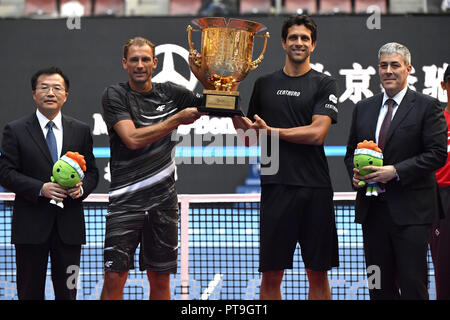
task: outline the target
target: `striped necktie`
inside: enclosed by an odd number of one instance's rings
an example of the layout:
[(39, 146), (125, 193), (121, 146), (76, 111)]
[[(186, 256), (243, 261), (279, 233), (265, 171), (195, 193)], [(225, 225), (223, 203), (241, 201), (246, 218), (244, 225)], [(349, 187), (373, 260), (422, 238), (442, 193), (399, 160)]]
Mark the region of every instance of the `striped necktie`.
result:
[(378, 145), (380, 149), (384, 150), (385, 140), (391, 124), (392, 120), (393, 108), (396, 102), (392, 99), (388, 99), (386, 102), (388, 106), (388, 111), (382, 123), (381, 129), (380, 129), (378, 141)]

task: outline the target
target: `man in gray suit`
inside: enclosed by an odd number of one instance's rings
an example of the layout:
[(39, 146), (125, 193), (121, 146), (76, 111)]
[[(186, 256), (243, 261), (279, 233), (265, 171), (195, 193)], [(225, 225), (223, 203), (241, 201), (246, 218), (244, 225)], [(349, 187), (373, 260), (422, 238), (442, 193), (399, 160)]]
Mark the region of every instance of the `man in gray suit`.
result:
[[(397, 43), (387, 43), (381, 47), (378, 54), (379, 62), (379, 77), (385, 92), (361, 101), (355, 106), (345, 157), (345, 162), (353, 185), (357, 190), (355, 209), (355, 222), (362, 224), (365, 256), (367, 266), (379, 266), (381, 283), (369, 289), (371, 299), (428, 299), (427, 282), (427, 240), (434, 217), (437, 211), (437, 186), (434, 171), (445, 163), (447, 155), (447, 127), (441, 107), (436, 99), (411, 90), (407, 86), (407, 78), (412, 68), (410, 51), (404, 46)], [(353, 157), (357, 144), (365, 140), (374, 140), (382, 150), (384, 158), (384, 167), (368, 166), (373, 172), (362, 177), (353, 165)], [(365, 189), (357, 185), (362, 179), (367, 183), (378, 182), (384, 191), (377, 196), (365, 196)]]

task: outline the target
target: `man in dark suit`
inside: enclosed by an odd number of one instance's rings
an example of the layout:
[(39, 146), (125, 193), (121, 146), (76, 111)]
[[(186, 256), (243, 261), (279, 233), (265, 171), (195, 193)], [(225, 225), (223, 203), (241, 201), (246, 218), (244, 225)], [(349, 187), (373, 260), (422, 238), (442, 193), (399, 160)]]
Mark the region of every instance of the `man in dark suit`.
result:
[[(37, 108), (36, 112), (7, 124), (4, 129), (0, 162), (0, 184), (16, 194), (12, 219), (12, 242), (16, 247), (17, 287), (19, 299), (44, 299), (46, 274), (48, 259), (50, 253), (52, 281), (56, 299), (76, 299), (76, 281), (73, 281), (75, 266), (79, 267), (80, 263), (81, 244), (85, 244), (85, 230), (82, 200), (92, 192), (98, 183), (98, 172), (92, 150), (93, 143), (89, 126), (73, 118), (61, 114), (61, 109), (68, 96), (69, 81), (59, 68), (52, 67), (37, 72), (31, 79), (32, 91)], [(83, 180), (73, 188), (67, 189), (50, 181), (54, 162), (68, 151), (78, 152), (85, 157), (87, 169)], [(51, 199), (63, 202), (65, 208), (49, 203)]]
[[(349, 136), (345, 161), (353, 185), (357, 190), (355, 209), (355, 222), (362, 224), (366, 263), (368, 270), (370, 299), (428, 299), (427, 282), (427, 240), (437, 207), (436, 179), (433, 172), (445, 163), (447, 155), (447, 128), (441, 107), (436, 99), (408, 89), (407, 78), (411, 70), (411, 57), (408, 49), (399, 43), (388, 43), (381, 47), (378, 54), (380, 80), (385, 92), (359, 102), (355, 107)], [(372, 173), (362, 176), (352, 163), (356, 144), (364, 140), (374, 140), (383, 151), (384, 165), (380, 167), (368, 166)], [(367, 183), (376, 182), (385, 190), (377, 196), (365, 196), (365, 189), (357, 186), (362, 179)]]

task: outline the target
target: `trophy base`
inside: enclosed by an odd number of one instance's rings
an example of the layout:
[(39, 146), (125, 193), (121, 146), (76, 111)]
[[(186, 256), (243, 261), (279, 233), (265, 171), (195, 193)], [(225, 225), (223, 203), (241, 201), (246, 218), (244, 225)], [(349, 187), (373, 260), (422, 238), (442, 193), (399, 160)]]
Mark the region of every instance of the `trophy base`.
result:
[(245, 117), (244, 113), (240, 110), (230, 110), (218, 109), (202, 106), (204, 107), (197, 107), (198, 111), (204, 113), (206, 113), (211, 116), (222, 117), (231, 117), (236, 116), (234, 115)]
[(208, 115), (222, 117), (232, 117), (236, 115), (240, 116), (244, 116), (243, 112), (239, 109), (239, 92), (235, 91), (204, 90), (203, 93), (206, 97), (205, 101), (205, 105), (197, 108), (200, 112), (208, 113)]

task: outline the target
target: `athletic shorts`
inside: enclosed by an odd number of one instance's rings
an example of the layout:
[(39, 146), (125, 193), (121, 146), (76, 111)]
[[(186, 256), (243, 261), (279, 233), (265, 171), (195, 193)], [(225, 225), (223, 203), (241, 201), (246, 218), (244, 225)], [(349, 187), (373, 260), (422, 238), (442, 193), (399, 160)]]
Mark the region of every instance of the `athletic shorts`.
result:
[(106, 217), (106, 227), (104, 249), (104, 266), (105, 272), (120, 272), (127, 271), (134, 268), (134, 256), (137, 247), (140, 243), (139, 262), (140, 271), (149, 270), (162, 273), (176, 273), (177, 269), (178, 233), (178, 210), (170, 209), (166, 210), (157, 209), (143, 212), (129, 212), (118, 214), (108, 213)]
[(300, 244), (301, 254), (305, 268), (316, 271), (326, 271), (339, 265), (338, 246), (338, 241), (334, 215), (333, 192), (331, 188), (308, 188), (296, 186), (270, 184), (262, 185), (261, 198), (260, 233), (260, 259), (259, 272), (289, 269), (293, 269), (293, 257), (298, 242)]

